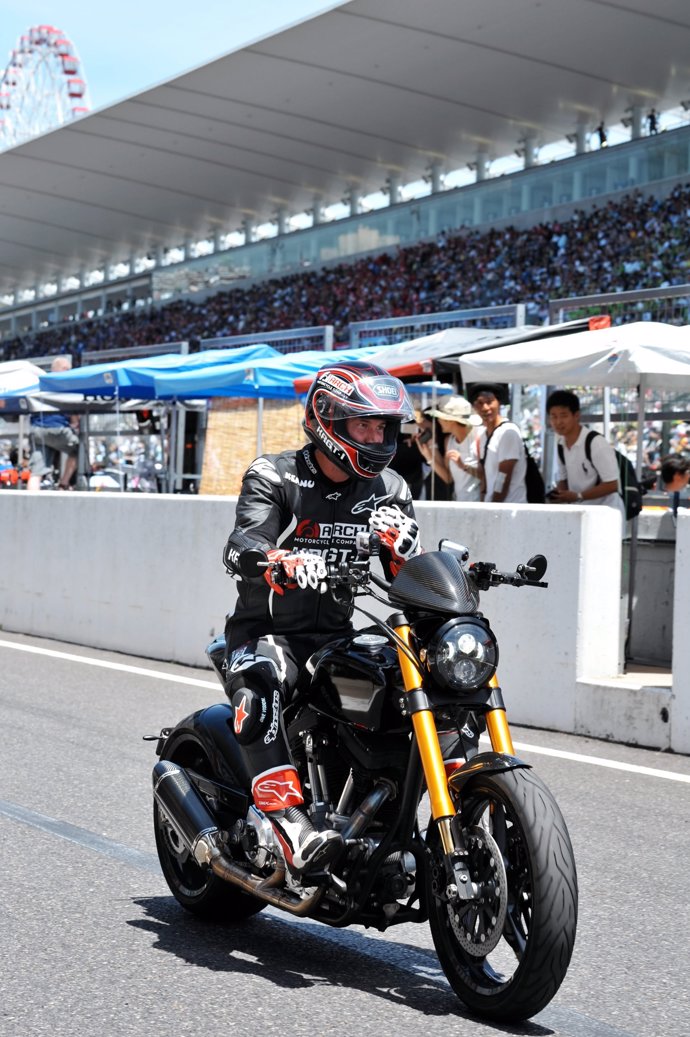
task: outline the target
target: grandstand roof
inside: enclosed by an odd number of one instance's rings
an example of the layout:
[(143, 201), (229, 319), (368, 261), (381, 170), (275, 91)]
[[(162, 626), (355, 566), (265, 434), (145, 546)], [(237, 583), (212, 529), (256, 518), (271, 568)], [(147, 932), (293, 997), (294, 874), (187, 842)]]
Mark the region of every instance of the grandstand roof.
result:
[(0, 155), (0, 294), (148, 251), (236, 229), (246, 216), (255, 224), (270, 221), (282, 205), (290, 214), (311, 208), (316, 194), (327, 204), (339, 201), (350, 184), (365, 194), (381, 188), (390, 172), (406, 183), (422, 176), (435, 158), (448, 170), (466, 165), (484, 145), (492, 158), (511, 153), (530, 131), (543, 146), (573, 131), (579, 117), (593, 129), (602, 117), (609, 124), (618, 121), (632, 104), (670, 108), (690, 96), (690, 8), (681, 0), (497, 0), (353, 0)]

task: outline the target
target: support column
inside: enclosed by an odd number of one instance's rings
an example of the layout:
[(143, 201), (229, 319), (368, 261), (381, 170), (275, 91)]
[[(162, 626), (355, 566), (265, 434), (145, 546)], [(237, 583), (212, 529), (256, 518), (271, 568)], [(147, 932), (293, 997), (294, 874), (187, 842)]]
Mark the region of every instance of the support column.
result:
[(359, 191), (355, 186), (349, 187), (343, 200), (345, 204), (349, 204), (349, 215), (352, 216), (360, 214), (361, 210), (361, 196)]
[(483, 181), (486, 177), (488, 169), (488, 151), (483, 146), (477, 151), (476, 162), (476, 178), (477, 182)]
[(288, 229), (288, 223), (287, 210), (284, 206), (280, 206), (276, 212), (275, 219), (278, 235), (284, 235)]
[(527, 169), (531, 168), (535, 165), (536, 157), (536, 138), (535, 134), (531, 133), (525, 136), (524, 141), (524, 168)]
[(443, 180), (444, 176), (442, 162), (435, 160), (431, 162), (429, 169), (429, 178), (431, 193), (434, 194), (439, 193), (443, 188)]
[(643, 111), (641, 105), (634, 105), (631, 109), (631, 115), (632, 119), (631, 128), (631, 139), (633, 140), (641, 138), (643, 134)]
[(254, 229), (250, 219), (246, 216), (242, 221), (241, 230), (244, 236), (244, 244), (250, 244), (253, 240), (253, 233)]
[(401, 186), (399, 174), (390, 173), (386, 179), (385, 185), (389, 198), (389, 205), (396, 205), (400, 200), (400, 192)]
[(322, 221), (323, 215), (321, 196), (315, 195), (312, 209), (308, 211), (312, 216), (314, 226), (319, 225)]
[(578, 155), (586, 153), (587, 149), (587, 122), (582, 118), (578, 120), (575, 132), (573, 135), (568, 135), (568, 140), (575, 143), (575, 154)]

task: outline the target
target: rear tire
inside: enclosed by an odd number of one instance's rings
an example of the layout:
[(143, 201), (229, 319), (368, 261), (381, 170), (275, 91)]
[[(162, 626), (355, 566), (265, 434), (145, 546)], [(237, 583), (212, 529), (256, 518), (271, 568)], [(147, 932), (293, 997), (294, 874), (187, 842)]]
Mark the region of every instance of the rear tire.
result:
[[(159, 861), (168, 886), (176, 899), (185, 909), (198, 916), (223, 924), (232, 924), (241, 922), (259, 912), (268, 905), (260, 900), (216, 876), (209, 868), (200, 866), (183, 844), (158, 803), (154, 799), (153, 814), (154, 832)], [(212, 771), (202, 746), (195, 741), (188, 740), (175, 746), (169, 755), (161, 757), (184, 766), (189, 766), (199, 773), (212, 777)]]
[[(447, 881), (437, 831), (431, 836), (432, 862), (430, 869), (430, 926), (435, 947), (448, 981), (461, 999), (476, 1015), (499, 1022), (513, 1022), (530, 1018), (543, 1009), (555, 995), (567, 973), (576, 934), (578, 896), (576, 870), (571, 843), (563, 817), (551, 793), (533, 772), (522, 768), (501, 773), (480, 775), (464, 787), (460, 806), (464, 833), (479, 824), (489, 831), (502, 855), (507, 881), (507, 908), (500, 941), (484, 956), (479, 940), (468, 950), (467, 918), (472, 916), (442, 899)], [(480, 873), (484, 860), (473, 861), (470, 848), (469, 871)], [(468, 846), (477, 845), (477, 840), (468, 839)]]

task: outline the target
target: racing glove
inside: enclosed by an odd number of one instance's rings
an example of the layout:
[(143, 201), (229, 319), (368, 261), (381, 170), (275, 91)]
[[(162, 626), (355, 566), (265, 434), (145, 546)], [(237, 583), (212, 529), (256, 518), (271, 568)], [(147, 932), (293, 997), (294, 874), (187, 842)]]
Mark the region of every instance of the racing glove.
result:
[(327, 573), (326, 563), (321, 556), (304, 552), (291, 552), (279, 549), (272, 549), (267, 555), (269, 562), (273, 563), (266, 569), (264, 577), (270, 588), (282, 596), (285, 589), (305, 589), (309, 587), (322, 593), (328, 588), (325, 580)]
[(395, 576), (406, 561), (420, 553), (421, 549), (418, 524), (414, 519), (403, 513), (397, 506), (384, 506), (377, 509), (370, 515), (369, 524), (372, 531), (377, 533), (385, 547), (390, 551), (392, 556), (391, 568)]

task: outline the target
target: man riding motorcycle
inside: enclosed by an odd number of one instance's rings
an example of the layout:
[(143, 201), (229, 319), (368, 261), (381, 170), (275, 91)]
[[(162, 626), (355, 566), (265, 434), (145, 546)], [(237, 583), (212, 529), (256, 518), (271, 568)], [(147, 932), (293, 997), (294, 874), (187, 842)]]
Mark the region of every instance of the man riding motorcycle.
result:
[[(343, 836), (333, 829), (316, 830), (306, 810), (299, 777), (292, 761), (281, 714), (309, 657), (334, 636), (351, 628), (349, 605), (323, 593), (327, 565), (344, 563), (355, 555), (357, 533), (376, 531), (382, 540), (382, 563), (390, 579), (409, 558), (420, 552), (419, 535), (409, 488), (402, 478), (388, 467), (394, 457), (401, 423), (413, 419), (413, 409), (402, 383), (377, 366), (359, 361), (322, 367), (307, 396), (303, 428), (311, 442), (301, 449), (256, 458), (245, 472), (236, 511), (236, 525), (228, 539), (223, 558), (228, 572), (240, 578), (237, 607), (226, 623), (226, 692), (233, 707), (235, 735), (243, 750), (251, 776), (254, 804), (269, 818), (292, 871), (298, 875), (320, 870), (341, 853)], [(264, 550), (270, 563), (280, 563), (281, 579), (269, 567), (262, 576), (247, 578), (239, 571), (238, 558), (247, 549)]]

